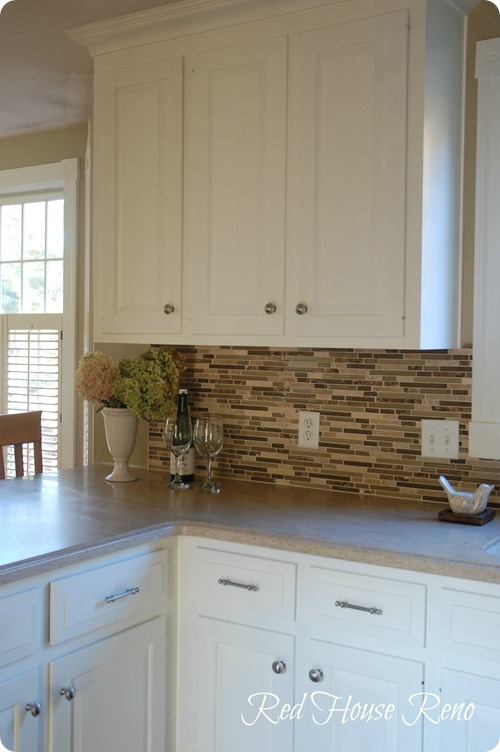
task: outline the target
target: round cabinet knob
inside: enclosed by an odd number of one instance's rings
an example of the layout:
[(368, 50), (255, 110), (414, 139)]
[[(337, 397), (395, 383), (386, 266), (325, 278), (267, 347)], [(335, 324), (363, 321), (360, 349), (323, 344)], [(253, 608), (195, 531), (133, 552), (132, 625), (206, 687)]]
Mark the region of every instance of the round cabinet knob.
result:
[(166, 315), (168, 315), (174, 313), (175, 309), (175, 306), (167, 303), (166, 305), (165, 303), (163, 310)]
[(76, 694), (76, 689), (73, 685), (68, 687), (62, 687), (60, 691), (60, 695), (63, 696), (69, 701), (73, 700)]
[(271, 314), (275, 313), (277, 309), (277, 306), (273, 303), (267, 303), (265, 307), (265, 313), (270, 315)]
[(43, 707), (41, 703), (37, 701), (32, 701), (34, 702), (28, 702), (25, 707), (26, 711), (31, 712), (32, 715), (36, 717), (36, 716), (40, 715), (43, 709)]
[(286, 665), (284, 661), (274, 661), (272, 665), (272, 670), (277, 674), (281, 674), (285, 672), (286, 670)]
[(306, 313), (308, 310), (308, 306), (304, 303), (298, 303), (296, 307), (296, 312), (298, 315), (302, 315)]
[(323, 672), (321, 669), (311, 669), (309, 672), (309, 677), (312, 682), (317, 683), (322, 681), (324, 677)]

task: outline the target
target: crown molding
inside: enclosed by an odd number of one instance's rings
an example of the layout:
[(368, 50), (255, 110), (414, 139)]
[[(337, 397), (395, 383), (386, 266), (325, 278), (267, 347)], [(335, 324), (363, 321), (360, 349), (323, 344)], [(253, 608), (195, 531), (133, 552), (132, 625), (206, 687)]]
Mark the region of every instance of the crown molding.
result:
[[(175, 38), (239, 24), (268, 19), (274, 17), (321, 7), (346, 4), (349, 0), (176, 0), (167, 5), (148, 10), (117, 17), (83, 26), (70, 28), (66, 30), (72, 39), (86, 48), (95, 56), (142, 45), (165, 41)], [(479, 0), (448, 0), (464, 13), (469, 14)]]
[(178, 37), (199, 33), (248, 22), (256, 21), (327, 5), (344, 4), (349, 0), (336, 0), (312, 2), (308, 0), (178, 0), (171, 4), (146, 11), (142, 11), (79, 27), (70, 28), (65, 31), (77, 42), (88, 49), (93, 56), (137, 46), (144, 44), (166, 41)]

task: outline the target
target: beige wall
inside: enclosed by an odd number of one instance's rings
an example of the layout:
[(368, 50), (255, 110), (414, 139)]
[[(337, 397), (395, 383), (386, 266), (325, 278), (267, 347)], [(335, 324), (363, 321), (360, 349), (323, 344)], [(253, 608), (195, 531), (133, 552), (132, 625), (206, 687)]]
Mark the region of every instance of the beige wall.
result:
[(87, 125), (79, 125), (61, 129), (51, 130), (34, 133), (21, 134), (16, 136), (0, 138), (0, 170), (10, 169), (52, 163), (64, 159), (78, 157), (82, 158), (82, 168), (86, 150), (88, 129)]

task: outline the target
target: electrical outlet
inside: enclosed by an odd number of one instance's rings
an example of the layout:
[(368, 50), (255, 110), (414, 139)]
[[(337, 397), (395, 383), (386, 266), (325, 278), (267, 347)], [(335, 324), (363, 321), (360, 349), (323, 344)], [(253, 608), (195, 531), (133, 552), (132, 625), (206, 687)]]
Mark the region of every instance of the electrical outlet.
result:
[(424, 420), (421, 421), (421, 455), (424, 457), (431, 457), (449, 459), (459, 459), (459, 422), (451, 420)]
[(299, 411), (298, 446), (304, 448), (315, 449), (319, 447), (319, 435), (320, 413), (316, 412)]

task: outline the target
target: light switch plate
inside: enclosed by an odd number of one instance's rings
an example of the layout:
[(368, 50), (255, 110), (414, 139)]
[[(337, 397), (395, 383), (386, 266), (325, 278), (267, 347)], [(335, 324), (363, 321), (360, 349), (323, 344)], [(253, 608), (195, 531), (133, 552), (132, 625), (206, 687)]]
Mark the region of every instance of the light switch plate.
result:
[(424, 457), (430, 457), (448, 459), (459, 459), (459, 422), (452, 420), (433, 420), (423, 419), (421, 422), (421, 455)]

